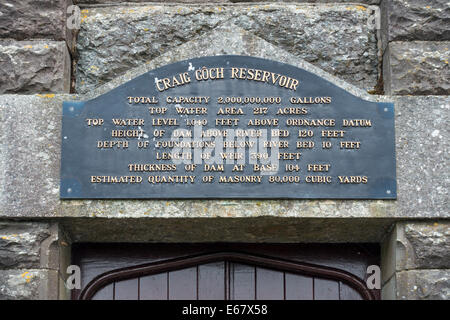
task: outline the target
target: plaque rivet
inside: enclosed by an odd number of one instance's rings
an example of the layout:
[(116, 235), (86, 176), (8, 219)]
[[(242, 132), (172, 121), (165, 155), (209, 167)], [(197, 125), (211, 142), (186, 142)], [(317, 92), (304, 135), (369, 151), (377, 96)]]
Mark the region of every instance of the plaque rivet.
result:
[(70, 189), (69, 187), (67, 190), (68, 193), (71, 193), (72, 191), (71, 187)]
[(391, 194), (391, 190), (387, 190), (386, 192), (387, 194)]
[(388, 110), (388, 108), (384, 108), (384, 111), (387, 112)]
[(65, 141), (67, 138), (67, 136), (64, 136)]

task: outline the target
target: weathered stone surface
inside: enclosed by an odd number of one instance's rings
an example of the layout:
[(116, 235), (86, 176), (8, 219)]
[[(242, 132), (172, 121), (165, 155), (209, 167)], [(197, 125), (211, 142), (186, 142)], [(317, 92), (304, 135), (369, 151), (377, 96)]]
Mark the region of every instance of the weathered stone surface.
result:
[(446, 300), (450, 299), (450, 270), (415, 270), (398, 272), (396, 275), (396, 281), (397, 299), (404, 300)]
[(396, 268), (397, 257), (399, 253), (399, 249), (403, 249), (398, 247), (397, 236), (397, 228), (398, 224), (393, 224), (390, 230), (385, 234), (383, 239), (381, 242), (381, 277), (382, 291), (382, 295), (389, 296), (389, 300), (395, 297), (395, 277), (393, 277), (397, 269)]
[(433, 41), (450, 40), (450, 8), (447, 0), (385, 0), (381, 2), (382, 28), (383, 47), (385, 48), (388, 42), (395, 41), (412, 41), (416, 40)]
[[(315, 201), (311, 200), (281, 201), (218, 201), (214, 200), (204, 201), (138, 201), (128, 200), (106, 201), (59, 201), (60, 117), (62, 100), (75, 100), (75, 96), (58, 95), (53, 98), (34, 96), (0, 96), (1, 122), (0, 203), (0, 215), (5, 217), (12, 216), (66, 216), (131, 217), (253, 217), (268, 215), (286, 217), (448, 217), (448, 189), (446, 185), (448, 178), (448, 141), (446, 127), (448, 121), (449, 97), (396, 97), (397, 133), (398, 197), (397, 204), (393, 201), (361, 201), (337, 200)], [(10, 130), (14, 123), (16, 130)]]
[(29, 0), (25, 0), (15, 1), (8, 0), (0, 2), (0, 38), (9, 38), (19, 40), (44, 39), (59, 40), (66, 40), (71, 49), (74, 39), (73, 32), (66, 28), (66, 20), (67, 16), (66, 11), (67, 6), (72, 4), (72, 0), (45, 0), (41, 1)]
[(407, 270), (442, 269), (449, 269), (450, 263), (450, 222), (447, 220), (434, 220), (430, 221), (418, 221), (398, 222), (388, 236), (384, 240), (381, 247), (382, 263), (382, 283), (384, 284), (393, 277), (395, 278), (395, 273)]
[(42, 271), (38, 270), (0, 270), (0, 300), (15, 299), (13, 300), (34, 299), (39, 299), (39, 290), (40, 278), (42, 275)]
[(58, 299), (58, 284), (57, 271), (51, 271), (35, 269), (22, 269), (20, 270), (0, 270), (0, 300), (25, 300), (48, 299)]
[(69, 92), (70, 88), (70, 77), (71, 61), (66, 44), (62, 41), (16, 41), (4, 40), (0, 42), (0, 93), (20, 93)]
[[(377, 81), (378, 73), (376, 34), (375, 27), (367, 23), (370, 13), (365, 6), (345, 4), (322, 5), (302, 4), (257, 4), (259, 5), (243, 4), (214, 6), (198, 5), (154, 5), (87, 8), (83, 10), (83, 19), (77, 45), (79, 57), (76, 73), (76, 92), (84, 93), (123, 74), (131, 68), (140, 66), (170, 50), (208, 33), (225, 22), (234, 23), (235, 33), (240, 33), (238, 27), (267, 41), (289, 52), (295, 56), (312, 63), (326, 71), (362, 88), (373, 89)], [(228, 35), (216, 33), (218, 37), (224, 37)]]
[[(386, 101), (386, 97), (372, 96), (308, 63), (244, 31), (236, 32), (232, 25), (222, 25), (219, 30), (199, 39), (185, 44), (119, 77), (84, 96), (56, 95), (53, 99), (36, 96), (1, 96), (0, 147), (0, 210), (0, 216), (14, 216), (117, 217), (142, 218), (155, 217), (166, 218), (243, 217), (250, 218), (266, 216), (314, 218), (341, 218), (450, 217), (448, 210), (448, 171), (445, 165), (449, 148), (446, 127), (448, 120), (449, 97), (396, 97), (397, 133), (398, 201), (365, 200), (361, 201), (343, 200), (327, 200), (259, 201), (255, 200), (241, 201), (211, 200), (170, 201), (158, 200), (140, 201), (128, 200), (106, 201), (59, 201), (60, 119), (62, 101), (94, 98), (147, 71), (169, 63), (201, 56), (224, 54), (240, 54), (257, 56), (291, 64), (317, 74), (358, 96), (371, 101)], [(20, 125), (14, 132), (9, 129), (14, 123)], [(44, 157), (46, 161), (36, 161), (36, 155)], [(218, 33), (225, 36), (217, 38)]]
[(205, 217), (167, 218), (152, 218), (151, 214), (144, 219), (138, 219), (123, 217), (116, 219), (97, 217), (92, 217), (64, 219), (63, 224), (73, 237), (73, 242), (140, 242), (165, 243), (196, 242), (235, 242), (276, 243), (296, 243), (300, 242), (313, 243), (379, 242), (393, 222), (393, 219), (371, 219), (345, 218), (341, 219), (323, 218), (309, 218), (270, 216), (267, 212), (265, 216), (253, 217), (237, 217), (229, 216), (215, 217), (205, 213)]
[(132, 69), (101, 86), (86, 93), (83, 99), (89, 99), (105, 93), (122, 84), (146, 72), (168, 64), (183, 60), (187, 60), (205, 56), (228, 55), (245, 55), (257, 57), (283, 62), (293, 65), (320, 76), (359, 97), (371, 101), (390, 101), (387, 97), (371, 95), (341, 79), (331, 75), (322, 69), (311, 64), (266, 41), (250, 32), (248, 32), (231, 22), (226, 22), (217, 26), (214, 30), (183, 44), (164, 53), (152, 60), (148, 61), (136, 68)]
[(410, 245), (414, 253), (414, 266), (406, 265), (408, 269), (414, 268), (419, 269), (450, 269), (450, 221), (441, 221), (439, 222), (429, 223), (425, 222), (421, 223), (406, 223), (404, 227), (404, 234)]
[(417, 41), (415, 42), (393, 42), (389, 44), (388, 49), (384, 55), (384, 63), (383, 76), (386, 94), (395, 95), (446, 95), (450, 94), (450, 68), (449, 63), (450, 49), (450, 41), (435, 42), (429, 41), (423, 42)]
[(0, 221), (0, 269), (11, 269), (34, 268), (39, 268), (41, 260), (40, 252), (41, 246), (41, 242), (50, 236), (49, 227), (48, 223), (31, 223), (4, 221)]

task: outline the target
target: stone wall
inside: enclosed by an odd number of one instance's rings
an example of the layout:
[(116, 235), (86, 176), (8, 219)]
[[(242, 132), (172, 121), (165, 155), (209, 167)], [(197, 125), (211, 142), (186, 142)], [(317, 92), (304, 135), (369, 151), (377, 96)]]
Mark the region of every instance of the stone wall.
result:
[(69, 92), (71, 84), (71, 63), (70, 52), (75, 49), (75, 31), (67, 29), (66, 24), (67, 15), (66, 10), (67, 6), (72, 4), (71, 0), (48, 0), (42, 1), (22, 0), (20, 1), (1, 1), (0, 6), (0, 94), (21, 93), (25, 94), (38, 93), (56, 93)]
[[(0, 103), (3, 107), (0, 111), (0, 183), (2, 191), (0, 195), (0, 217), (38, 217), (55, 218), (62, 217), (145, 218), (150, 217), (171, 218), (232, 217), (258, 217), (263, 216), (309, 218), (325, 217), (331, 218), (425, 218), (450, 217), (448, 209), (448, 185), (449, 177), (448, 166), (450, 146), (446, 126), (448, 122), (450, 105), (446, 96), (411, 97), (395, 97), (396, 105), (396, 128), (398, 196), (396, 201), (352, 200), (327, 200), (251, 201), (177, 200), (165, 201), (151, 200), (141, 201), (127, 200), (105, 201), (79, 200), (59, 201), (59, 176), (62, 102), (66, 100), (74, 100), (83, 98), (75, 95), (35, 96), (11, 95), (0, 97)], [(283, 56), (278, 56), (278, 61), (283, 61)], [(14, 131), (7, 129), (16, 127)]]
[[(22, 0), (20, 1), (1, 1), (0, 6), (0, 94), (41, 94), (52, 97), (56, 93), (70, 92), (71, 83), (71, 55), (74, 51), (76, 38), (74, 31), (66, 28), (66, 7), (72, 4), (71, 0), (48, 0), (42, 1)], [(70, 261), (70, 243), (64, 235), (55, 221), (37, 222), (4, 219), (0, 221), (0, 300), (9, 299), (67, 299), (69, 293), (64, 286), (66, 264)], [(3, 182), (0, 193), (4, 194)], [(5, 106), (1, 105), (0, 110), (5, 111)], [(2, 133), (11, 130), (5, 128)], [(3, 139), (2, 148), (6, 143)]]
[(0, 92), (5, 94), (16, 93), (25, 93), (23, 94), (38, 92), (46, 93), (55, 92), (69, 92), (70, 88), (70, 80), (71, 76), (70, 71), (71, 59), (66, 45), (64, 41), (43, 40), (27, 41), (3, 40), (0, 43)]
[(0, 220), (0, 300), (17, 299), (63, 299), (68, 298), (69, 291), (65, 289), (64, 282), (67, 277), (64, 272), (70, 259), (70, 244), (57, 223), (26, 222), (16, 221)]

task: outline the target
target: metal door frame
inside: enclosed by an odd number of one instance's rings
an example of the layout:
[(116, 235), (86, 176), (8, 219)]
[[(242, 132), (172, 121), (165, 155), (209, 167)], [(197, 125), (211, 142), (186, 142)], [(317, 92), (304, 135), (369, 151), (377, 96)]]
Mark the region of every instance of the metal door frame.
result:
[(228, 262), (240, 263), (280, 271), (343, 282), (357, 291), (364, 300), (375, 300), (376, 298), (372, 291), (368, 289), (364, 281), (349, 272), (335, 268), (299, 262), (266, 256), (237, 252), (215, 252), (210, 253), (165, 260), (146, 264), (117, 269), (101, 274), (89, 282), (79, 295), (78, 299), (83, 300), (91, 300), (97, 292), (105, 286), (114, 282), (145, 276), (183, 269), (203, 264), (223, 261)]

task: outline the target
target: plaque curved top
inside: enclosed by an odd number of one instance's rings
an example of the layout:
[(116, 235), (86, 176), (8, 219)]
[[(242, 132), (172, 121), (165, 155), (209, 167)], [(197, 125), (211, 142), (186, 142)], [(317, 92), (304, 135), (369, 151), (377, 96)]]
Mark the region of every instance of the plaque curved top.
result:
[[(295, 95), (304, 95), (312, 94), (318, 90), (329, 90), (330, 93), (344, 95), (351, 95), (361, 100), (375, 102), (389, 102), (387, 98), (383, 96), (376, 96), (370, 95), (358, 88), (345, 82), (304, 61), (299, 61), (299, 64), (307, 68), (304, 68), (287, 63), (254, 56), (236, 55), (217, 55), (213, 56), (206, 56), (183, 60), (151, 69), (109, 90), (112, 85), (105, 85), (86, 96), (90, 100), (95, 100), (118, 94), (125, 91), (135, 90), (135, 93), (150, 95), (156, 94), (179, 87), (175, 82), (175, 87), (161, 91), (158, 90), (157, 81), (187, 72), (192, 84), (197, 81), (195, 75), (202, 67), (212, 68), (216, 67), (223, 68), (227, 74), (222, 80), (227, 80), (232, 76), (231, 71), (232, 68), (243, 68), (253, 70), (261, 70), (260, 74), (252, 75), (239, 73), (239, 76), (244, 76), (246, 80), (262, 82), (266, 85), (280, 85), (280, 79), (284, 80), (283, 76), (298, 80), (298, 85), (294, 87), (295, 81), (287, 81), (284, 87), (289, 90), (289, 87), (293, 89), (291, 93)], [(120, 80), (123, 82), (131, 76), (129, 75)], [(244, 80), (234, 76), (232, 80)], [(159, 82), (160, 88), (165, 85)], [(95, 97), (91, 97), (94, 92)], [(269, 72), (268, 76), (265, 72)], [(141, 90), (144, 89), (145, 93)]]
[[(111, 198), (159, 199), (166, 198), (192, 199), (209, 198), (251, 199), (255, 198), (310, 199), (396, 199), (394, 125), (394, 107), (392, 103), (368, 101), (309, 71), (289, 64), (252, 56), (222, 55), (188, 59), (151, 70), (91, 100), (63, 103), (61, 173), (61, 199), (90, 198), (94, 199)], [(261, 165), (264, 159), (269, 160), (268, 164)]]

